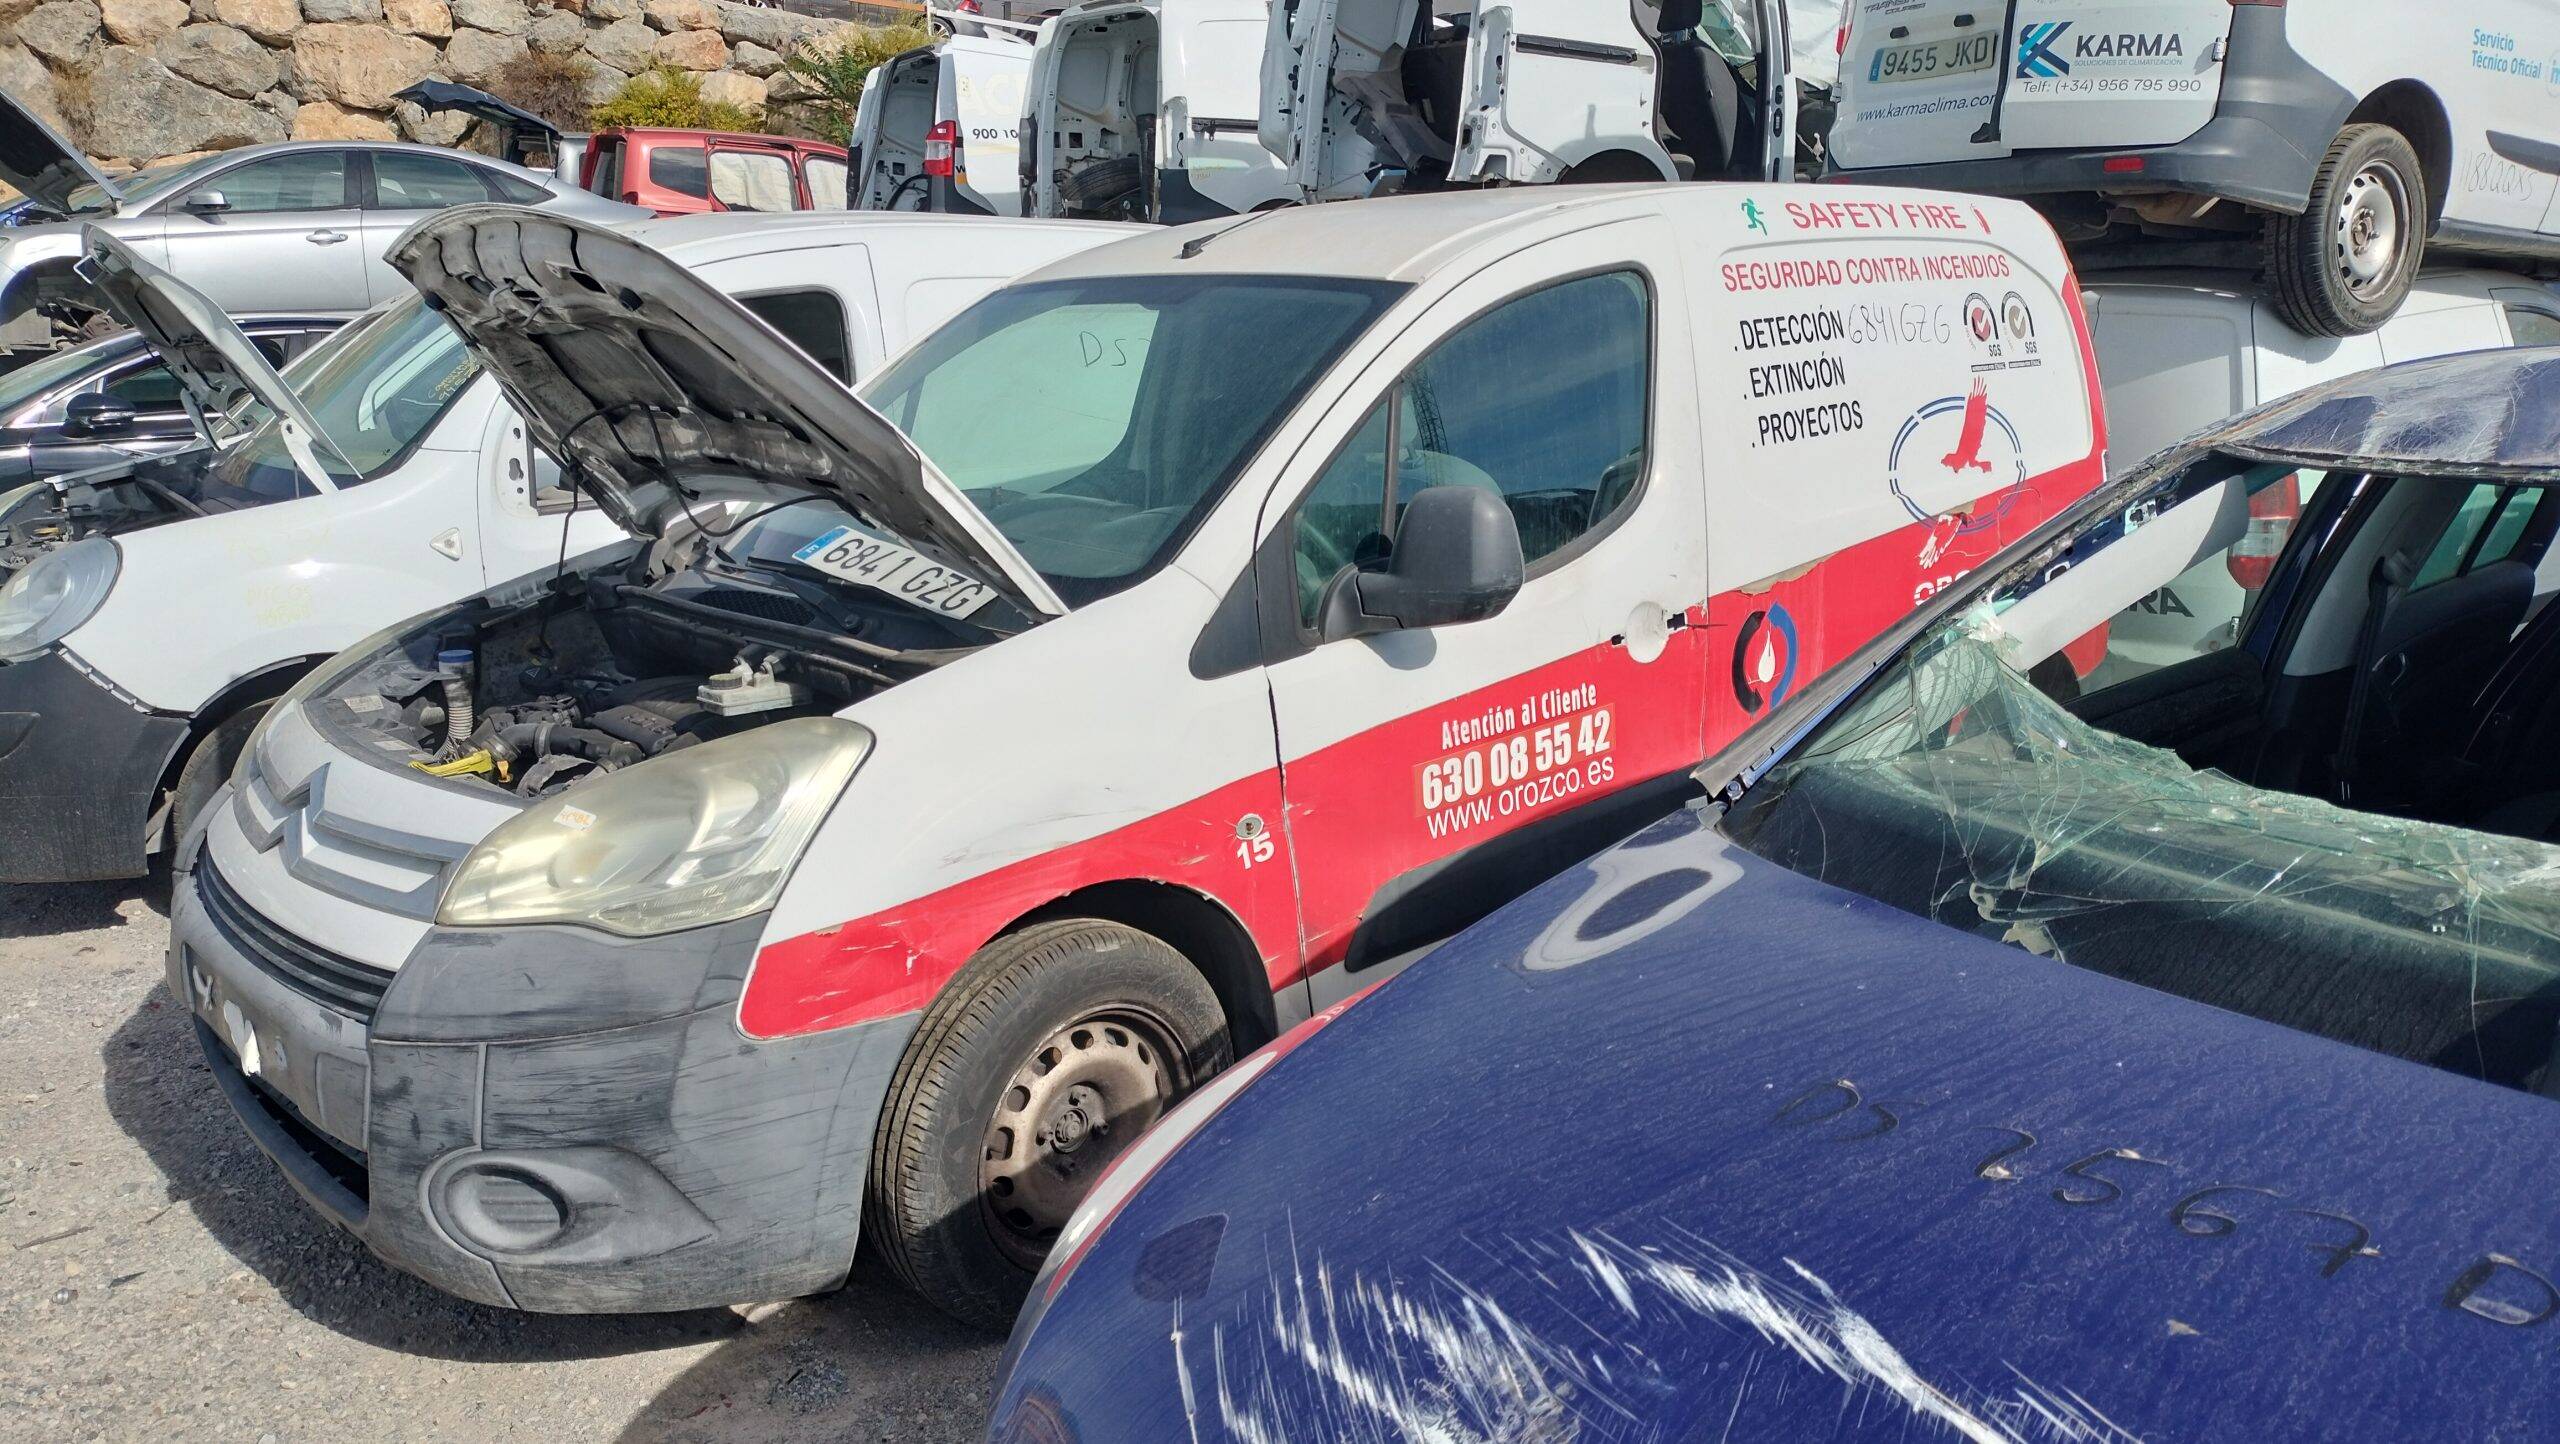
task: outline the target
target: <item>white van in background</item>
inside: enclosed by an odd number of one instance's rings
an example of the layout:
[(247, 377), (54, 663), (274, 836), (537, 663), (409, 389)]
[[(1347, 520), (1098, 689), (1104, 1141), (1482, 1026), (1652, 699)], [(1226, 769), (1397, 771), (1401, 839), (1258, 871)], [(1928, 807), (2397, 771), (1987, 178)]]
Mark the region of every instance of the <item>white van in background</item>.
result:
[(954, 35), (886, 60), (867, 75), (850, 140), (846, 208), (1013, 216), (1020, 213), (1018, 134), (1032, 54), (1033, 28), (980, 18), (971, 22), (984, 36)]
[(1044, 23), (1035, 50), (1021, 131), (1020, 178), (1023, 214), (1179, 223), (1248, 212), (1300, 199), (1279, 161), (1258, 140), (1267, 0), (1109, 0), (1074, 7)]
[[(2118, 474), (2198, 430), (2305, 388), (2384, 365), (2463, 351), (2560, 343), (2560, 292), (2520, 276), (2477, 270), (2431, 272), (2419, 278), (2396, 314), (2373, 333), (2345, 338), (2306, 336), (2289, 325), (2273, 300), (2256, 293), (2245, 273), (2164, 270), (2112, 273), (2086, 287), (2084, 298), (2107, 401), (2111, 456)], [(2121, 614), (2112, 624), (2108, 659), (2086, 685), (2093, 688), (2231, 646), (2244, 592), (2258, 590), (2321, 477), (2307, 473), (2252, 496), (2251, 545), (2213, 556)]]
[(2074, 244), (2169, 237), (2240, 242), (2266, 271), (2277, 304), (2296, 331), (2341, 336), (2373, 331), (2402, 303), (2429, 247), (2494, 255), (2560, 258), (2560, 7), (2547, 0), (2483, 0), (2433, 8), (2394, 0), (2339, 0), (2289, 6), (2276, 0), (2012, 0), (2007, 8), (1980, 0), (1853, 0), (1829, 153), (1840, 179), (2053, 198), (2041, 203)]
[(1294, 198), (1313, 202), (1444, 185), (1716, 179), (1783, 180), (1793, 165), (1797, 97), (1790, 81), (1789, 7), (1780, 0), (1646, 0), (1596, 6), (1585, 0), (1520, 0), (1436, 8), (1425, 0), (1300, 0), (1271, 10), (1263, 64), (1259, 137), (1285, 163)]

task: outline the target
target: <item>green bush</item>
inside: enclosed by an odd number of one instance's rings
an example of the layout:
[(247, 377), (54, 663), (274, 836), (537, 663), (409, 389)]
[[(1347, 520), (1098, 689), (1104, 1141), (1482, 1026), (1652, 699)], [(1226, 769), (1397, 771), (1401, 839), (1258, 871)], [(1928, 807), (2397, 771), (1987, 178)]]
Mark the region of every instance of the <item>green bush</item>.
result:
[(796, 129), (839, 145), (849, 143), (853, 119), (865, 79), (873, 69), (900, 54), (932, 44), (937, 36), (922, 23), (887, 27), (855, 26), (824, 37), (803, 39), (784, 57), (783, 68), (816, 94), (776, 104), (791, 108)]
[(764, 129), (762, 113), (726, 103), (705, 102), (698, 75), (666, 68), (657, 68), (629, 78), (612, 96), (589, 112), (589, 126), (596, 130), (623, 127), (668, 128), (752, 132)]

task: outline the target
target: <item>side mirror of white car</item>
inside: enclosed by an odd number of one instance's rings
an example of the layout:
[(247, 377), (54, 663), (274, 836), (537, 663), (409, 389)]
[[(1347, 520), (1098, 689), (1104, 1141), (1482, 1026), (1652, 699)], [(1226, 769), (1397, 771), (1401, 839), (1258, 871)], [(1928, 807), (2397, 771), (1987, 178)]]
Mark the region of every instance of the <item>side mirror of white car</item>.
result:
[(1438, 627), (1488, 619), (1505, 609), (1524, 583), (1525, 562), (1516, 518), (1499, 494), (1473, 485), (1441, 485), (1417, 491), (1406, 505), (1384, 570), (1347, 569), (1326, 588), (1320, 612), (1321, 633), (1327, 641), (1397, 630)]
[(226, 212), (232, 208), (225, 194), (217, 188), (196, 191), (183, 202), (183, 209), (196, 215), (211, 215)]
[(93, 392), (74, 397), (67, 404), (61, 429), (64, 436), (73, 440), (121, 436), (133, 430), (138, 416), (136, 408), (122, 398)]

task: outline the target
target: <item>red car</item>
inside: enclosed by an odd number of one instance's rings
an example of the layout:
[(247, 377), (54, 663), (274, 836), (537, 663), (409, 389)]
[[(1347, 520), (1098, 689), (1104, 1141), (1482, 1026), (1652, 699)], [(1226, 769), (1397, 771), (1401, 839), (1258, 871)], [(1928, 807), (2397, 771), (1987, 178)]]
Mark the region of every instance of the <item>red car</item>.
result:
[(590, 140), (578, 183), (588, 191), (667, 215), (714, 211), (844, 210), (848, 156), (844, 147), (818, 141), (781, 136), (656, 128), (602, 130)]

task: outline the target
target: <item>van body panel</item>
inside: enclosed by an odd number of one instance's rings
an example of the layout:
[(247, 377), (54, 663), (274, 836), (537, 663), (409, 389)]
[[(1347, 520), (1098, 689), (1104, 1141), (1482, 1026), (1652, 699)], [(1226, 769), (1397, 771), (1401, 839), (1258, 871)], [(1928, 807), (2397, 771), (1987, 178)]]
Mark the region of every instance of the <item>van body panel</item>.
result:
[[(1696, 763), (1777, 698), (2086, 490), (2101, 474), (2106, 435), (2075, 288), (2051, 229), (2018, 204), (1880, 192), (1683, 186), (1626, 192), (1625, 215), (1561, 206), (1546, 222), (1457, 247), (1334, 365), (1193, 536), (1172, 571), (978, 655), (865, 699), (847, 712), (882, 739), (839, 816), (918, 819), (892, 848), (857, 821), (825, 826), (800, 866), (829, 887), (787, 890), (773, 913), (738, 1015), (749, 1036), (799, 1035), (914, 1009), (1008, 922), (1082, 886), (1131, 877), (1173, 884), (1211, 900), (1248, 930), (1279, 994), (1347, 966), (1387, 886)], [(1657, 296), (1650, 466), (1632, 514), (1529, 583), (1516, 603), (1490, 622), (1271, 652), (1263, 667), (1203, 678), (1185, 663), (1224, 594), (1247, 583), (1281, 519), (1401, 373), (1483, 308), (1564, 274), (1639, 267)], [(1615, 731), (1606, 776), (1493, 813), (1421, 805), (1415, 769), (1562, 719), (1578, 726), (1603, 709)], [(1074, 766), (1021, 740), (1019, 711), (967, 700), (985, 689), (1071, 701)], [(1258, 245), (1291, 248), (1290, 225), (1332, 215), (1330, 206), (1258, 223)], [(1455, 195), (1394, 201), (1455, 218), (1473, 203)], [(976, 758), (964, 779), (921, 761), (927, 750)], [(1086, 275), (1110, 262), (1098, 252), (1056, 273)], [(1107, 654), (1112, 687), (1084, 683)], [(1238, 828), (1274, 844), (1256, 858)]]
[(2328, 145), (2359, 108), (2387, 91), (2422, 120), (2401, 122), (2432, 171), (2434, 241), (2445, 248), (2536, 256), (2560, 253), (2560, 74), (2560, 13), (2532, 0), (2497, 0), (2421, 18), (2382, 0), (2347, 0), (2324, 6), (2229, 5), (2213, 0), (2022, 3), (1995, 67), (1941, 80), (1884, 77), (1889, 51), (1951, 29), (1960, 16), (1996, 25), (1993, 8), (1953, 0), (1856, 0), (1832, 143), (1835, 168), (1856, 179), (2016, 194), (2086, 192), (2116, 195), (2174, 192), (2220, 197), (2265, 210), (2300, 214)]

